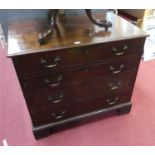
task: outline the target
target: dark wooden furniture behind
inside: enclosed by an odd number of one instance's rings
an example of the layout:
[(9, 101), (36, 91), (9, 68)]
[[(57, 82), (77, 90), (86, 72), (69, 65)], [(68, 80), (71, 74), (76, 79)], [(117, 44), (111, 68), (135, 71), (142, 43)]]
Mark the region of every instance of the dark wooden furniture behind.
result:
[(31, 118), (32, 118), (33, 130), (35, 137), (38, 138), (49, 134), (51, 129), (57, 126), (71, 122), (76, 121), (93, 116), (100, 115), (106, 112), (116, 110), (118, 114), (124, 114), (129, 112), (131, 107), (131, 102), (130, 102), (139, 64), (143, 50), (145, 39), (147, 34), (135, 26), (129, 23), (123, 19), (113, 14), (107, 14), (107, 20), (112, 22), (113, 26), (106, 32), (101, 28), (92, 24), (86, 16), (66, 17), (68, 16), (59, 17), (58, 28), (49, 39), (47, 44), (40, 46), (37, 41), (39, 32), (46, 30), (47, 21), (43, 20), (17, 21), (11, 22), (9, 27), (8, 48), (8, 57), (12, 58), (28, 108)]

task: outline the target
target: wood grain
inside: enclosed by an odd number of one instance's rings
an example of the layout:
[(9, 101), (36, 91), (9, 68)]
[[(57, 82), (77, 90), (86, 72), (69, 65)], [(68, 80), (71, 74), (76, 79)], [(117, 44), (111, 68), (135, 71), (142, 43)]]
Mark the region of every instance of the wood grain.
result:
[(63, 16), (59, 18), (58, 27), (58, 32), (54, 31), (53, 35), (50, 37), (47, 44), (41, 46), (37, 41), (38, 39), (38, 35), (41, 31), (45, 30), (47, 25), (48, 25), (47, 21), (41, 20), (28, 20), (16, 22), (10, 22), (9, 26), (8, 49), (8, 56), (15, 56), (25, 54), (29, 54), (37, 52), (44, 52), (63, 49), (68, 48), (75, 47), (79, 47), (89, 45), (109, 42), (129, 39), (145, 37), (148, 35), (143, 31), (137, 27), (123, 19), (122, 18), (110, 13), (108, 13), (106, 18), (110, 21), (112, 22), (113, 27), (108, 30), (110, 31), (106, 32), (105, 33), (104, 29), (92, 24), (86, 16), (75, 17), (69, 16)]
[(106, 32), (101, 28), (92, 24), (86, 16), (60, 16), (58, 24), (58, 28), (48, 40), (47, 44), (41, 46), (38, 42), (38, 34), (46, 29), (47, 21), (43, 20), (30, 20), (11, 22), (9, 27), (8, 48), (8, 56), (12, 58), (13, 62), (30, 114), (33, 126), (34, 126), (33, 131), (36, 138), (49, 134), (50, 129), (59, 125), (97, 115), (114, 110), (121, 114), (129, 113), (131, 108), (131, 98), (142, 53), (147, 34), (134, 25), (115, 15), (111, 14), (107, 14), (108, 21), (112, 22), (113, 26)]

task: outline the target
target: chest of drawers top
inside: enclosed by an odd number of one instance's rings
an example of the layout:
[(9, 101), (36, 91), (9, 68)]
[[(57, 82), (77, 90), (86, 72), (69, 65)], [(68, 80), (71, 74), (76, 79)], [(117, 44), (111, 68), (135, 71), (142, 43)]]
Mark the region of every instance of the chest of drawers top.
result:
[[(51, 52), (56, 50), (60, 51), (64, 49), (75, 48), (75, 47), (84, 48), (91, 45), (97, 45), (102, 44), (104, 47), (104, 43), (107, 47), (108, 45), (107, 43), (116, 42), (122, 40), (126, 40), (130, 39), (146, 37), (147, 35), (146, 33), (127, 21), (118, 16), (108, 13), (106, 19), (111, 21), (113, 25), (106, 33), (103, 28), (97, 26), (92, 24), (86, 16), (60, 16), (58, 23), (58, 30), (54, 31), (53, 35), (49, 37), (47, 44), (40, 46), (38, 42), (38, 34), (46, 29), (46, 27), (48, 24), (46, 20), (32, 20), (14, 21), (10, 22), (9, 26), (8, 39), (8, 56), (11, 57), (17, 56), (34, 53), (47, 52), (47, 51)], [(98, 17), (100, 18), (100, 14)]]

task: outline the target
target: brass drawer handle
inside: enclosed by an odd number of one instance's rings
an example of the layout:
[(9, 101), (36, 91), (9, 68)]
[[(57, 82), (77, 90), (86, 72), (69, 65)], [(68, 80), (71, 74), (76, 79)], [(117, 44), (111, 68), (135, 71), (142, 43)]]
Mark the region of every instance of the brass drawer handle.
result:
[(112, 73), (116, 74), (121, 72), (124, 67), (124, 64), (122, 64), (120, 65), (118, 70), (112, 65), (109, 66), (109, 67), (112, 72)]
[(108, 99), (105, 101), (109, 104), (107, 105), (112, 105), (116, 104), (119, 98), (117, 97), (116, 96), (112, 102), (110, 99)]
[(54, 119), (58, 120), (59, 119), (63, 118), (66, 113), (66, 111), (64, 110), (59, 114), (61, 115), (54, 113), (52, 113), (51, 116), (55, 118)]
[(128, 48), (128, 46), (126, 44), (120, 51), (115, 47), (112, 48), (112, 50), (116, 56), (119, 56), (125, 54), (125, 53)]
[(57, 103), (62, 102), (62, 98), (65, 96), (62, 94), (59, 95), (61, 96), (57, 97), (59, 98), (54, 100), (53, 97), (49, 96), (48, 97), (48, 101), (49, 99), (50, 103), (55, 103), (53, 104)]
[(119, 88), (118, 86), (114, 86), (109, 89), (114, 90), (115, 90)]
[(60, 75), (60, 77), (59, 75), (55, 83), (53, 83), (48, 79), (46, 79), (44, 80), (45, 84), (46, 84), (50, 87), (56, 87), (60, 85), (60, 82), (63, 78), (64, 77)]
[(59, 61), (60, 61), (60, 57), (58, 56), (57, 55), (54, 59), (54, 64), (49, 64), (47, 60), (43, 59), (41, 59), (41, 63), (44, 64), (45, 68), (53, 68), (57, 66)]
[(116, 90), (120, 88), (121, 82), (122, 81), (119, 81), (115, 83), (108, 83), (108, 85), (111, 91), (112, 90)]

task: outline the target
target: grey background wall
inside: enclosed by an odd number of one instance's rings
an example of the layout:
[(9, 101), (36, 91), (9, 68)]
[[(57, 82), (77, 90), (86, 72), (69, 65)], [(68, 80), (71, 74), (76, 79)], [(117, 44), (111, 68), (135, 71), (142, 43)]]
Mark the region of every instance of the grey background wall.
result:
[(32, 10), (27, 9), (23, 10), (25, 9), (19, 10), (21, 9), (15, 10), (11, 9), (13, 10), (8, 9), (10, 10), (4, 9), (5, 10), (1, 9), (0, 10), (0, 22), (2, 26), (5, 36), (7, 37), (8, 26), (8, 22), (11, 20), (15, 20), (30, 19), (45, 18), (46, 18), (46, 14), (48, 10), (36, 10), (34, 9)]
[[(14, 20), (32, 19), (45, 18), (47, 17), (47, 11), (49, 10), (43, 9), (0, 9), (0, 22), (2, 25), (2, 26), (4, 33), (4, 34), (7, 39), (8, 23), (9, 21)], [(66, 11), (65, 9), (65, 14), (68, 15), (74, 15), (83, 14), (86, 12), (82, 9), (76, 10), (68, 9)], [(94, 12), (100, 12), (104, 10), (102, 10), (94, 10)]]

